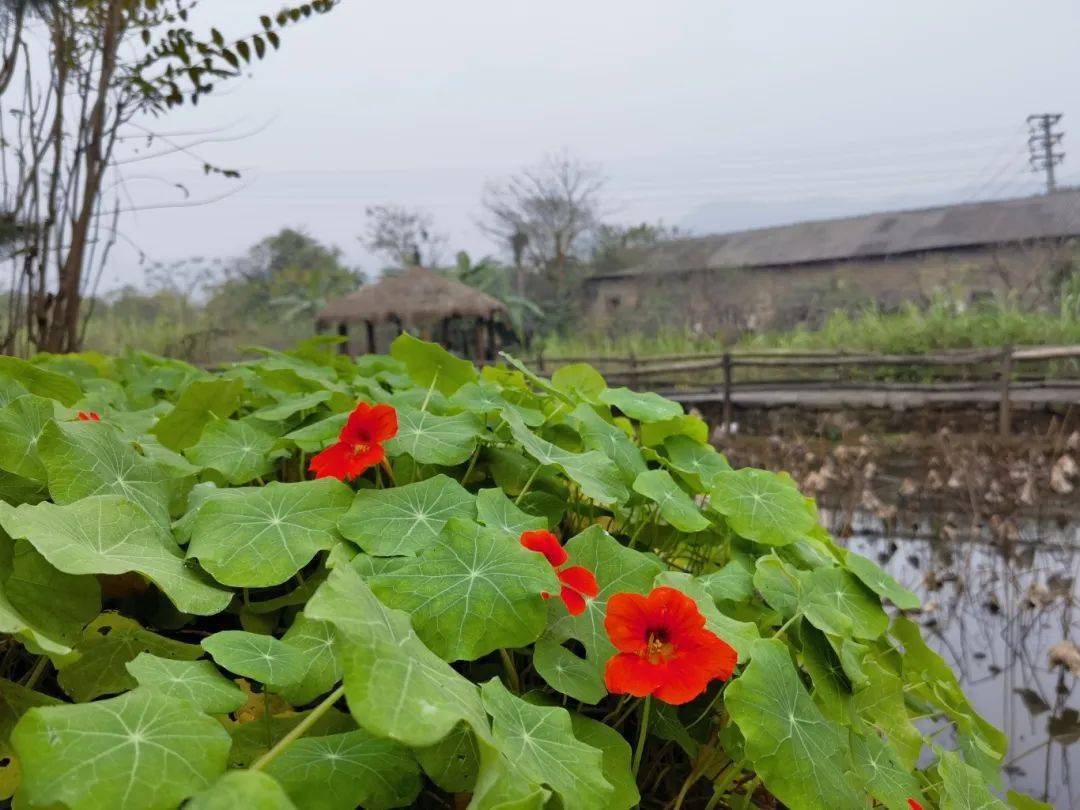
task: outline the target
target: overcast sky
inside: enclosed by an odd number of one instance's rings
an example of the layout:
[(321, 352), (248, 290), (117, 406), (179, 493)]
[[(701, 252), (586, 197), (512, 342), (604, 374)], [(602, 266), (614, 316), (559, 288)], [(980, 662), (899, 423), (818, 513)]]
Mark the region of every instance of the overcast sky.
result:
[[(344, 0), (337, 10), (284, 32), (282, 50), (192, 109), (176, 111), (145, 124), (186, 144), (202, 159), (243, 171), (241, 182), (203, 176), (197, 159), (174, 156), (123, 164), (126, 186), (139, 212), (128, 215), (105, 284), (141, 280), (140, 250), (148, 262), (236, 254), (281, 226), (300, 226), (343, 249), (351, 261), (373, 272), (380, 264), (358, 244), (366, 206), (391, 202), (428, 209), (451, 245), (478, 254), (497, 251), (476, 228), (483, 185), (560, 148), (599, 166), (608, 180), (605, 198), (611, 219), (628, 222), (659, 219), (704, 233), (888, 208), (1019, 195), (1038, 191), (1040, 179), (1026, 167), (1027, 114), (1062, 111), (1066, 152), (1080, 137), (1080, 4), (1073, 0), (774, 0), (770, 3), (727, 0), (546, 0), (543, 4), (521, 0)], [(273, 8), (272, 0), (204, 0), (192, 22), (207, 22), (235, 35), (258, 29), (257, 15)], [(1062, 167), (1065, 180), (1080, 180), (1079, 146)], [(191, 207), (172, 206), (229, 194), (224, 200)]]

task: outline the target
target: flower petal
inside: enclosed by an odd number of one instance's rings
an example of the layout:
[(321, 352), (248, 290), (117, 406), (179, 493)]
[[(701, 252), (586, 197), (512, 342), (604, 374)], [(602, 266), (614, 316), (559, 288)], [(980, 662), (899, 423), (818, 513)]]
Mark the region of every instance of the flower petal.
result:
[(368, 412), (371, 426), (371, 440), (378, 443), (384, 442), (395, 437), (398, 431), (398, 420), (396, 409), (386, 404), (377, 404)]
[(659, 668), (651, 664), (645, 659), (635, 654), (619, 653), (608, 660), (605, 669), (605, 683), (608, 691), (617, 694), (628, 694), (638, 697), (644, 697), (653, 693), (660, 684)]
[(557, 568), (565, 563), (569, 557), (554, 534), (545, 530), (533, 530), (524, 532), (520, 538), (521, 545), (530, 550), (544, 555), (552, 566)]
[(338, 442), (312, 457), (309, 464), (309, 470), (315, 473), (316, 478), (333, 477), (345, 481), (349, 475), (350, 465), (351, 447), (343, 442)]
[(582, 566), (571, 566), (557, 571), (557, 577), (562, 583), (585, 597), (594, 598), (599, 594), (599, 587), (595, 577), (592, 572)]
[(369, 445), (365, 452), (357, 453), (355, 448), (350, 448), (350, 461), (348, 477), (350, 480), (361, 475), (368, 469), (382, 463), (385, 457), (385, 452), (382, 446), (377, 444)]
[(566, 606), (568, 611), (571, 616), (578, 616), (585, 612), (587, 606), (584, 597), (571, 587), (563, 586), (560, 592), (560, 596)]
[(712, 678), (692, 655), (677, 656), (660, 667), (659, 683), (654, 693), (658, 700), (674, 705), (680, 705), (691, 701), (704, 692)]
[(653, 625), (664, 628), (670, 641), (678, 648), (684, 640), (690, 640), (705, 627), (705, 619), (694, 600), (679, 590), (670, 587), (662, 586), (653, 589), (648, 598), (648, 609), (653, 615)]
[(653, 627), (654, 614), (650, 611), (648, 600), (642, 595), (624, 592), (615, 594), (609, 599), (604, 622), (606, 631), (613, 645), (621, 652), (639, 655), (645, 652), (649, 632)]

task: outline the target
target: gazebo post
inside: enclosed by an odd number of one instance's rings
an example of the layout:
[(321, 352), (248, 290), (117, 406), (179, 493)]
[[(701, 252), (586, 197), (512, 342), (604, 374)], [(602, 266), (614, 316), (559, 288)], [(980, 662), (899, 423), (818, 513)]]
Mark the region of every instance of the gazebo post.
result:
[(495, 324), (494, 313), (491, 313), (487, 319), (486, 323), (487, 339), (487, 360), (493, 362), (496, 356), (495, 339)]
[(365, 323), (366, 327), (367, 345), (367, 350), (369, 354), (376, 354), (376, 340), (374, 324), (371, 320), (366, 320)]
[(348, 326), (346, 322), (339, 322), (338, 327), (338, 335), (347, 338), (339, 344), (339, 353), (348, 355), (349, 353)]
[(450, 317), (442, 318), (441, 325), (441, 343), (443, 347), (449, 350), (451, 348), (449, 344), (450, 342)]
[(484, 357), (484, 335), (483, 324), (484, 322), (482, 318), (478, 318), (475, 323), (474, 330), (474, 349), (473, 360), (478, 363), (483, 361)]

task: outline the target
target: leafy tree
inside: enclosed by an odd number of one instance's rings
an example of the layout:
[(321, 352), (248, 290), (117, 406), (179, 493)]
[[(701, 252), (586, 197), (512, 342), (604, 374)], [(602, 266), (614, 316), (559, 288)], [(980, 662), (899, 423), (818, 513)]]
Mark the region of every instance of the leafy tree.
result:
[[(183, 103), (196, 103), (219, 83), (245, 74), (247, 66), (281, 45), (281, 30), (297, 21), (332, 9), (338, 0), (314, 0), (286, 7), (274, 16), (262, 15), (243, 35), (227, 37), (204, 18), (209, 4), (178, 0), (3, 0), (0, 22), (0, 93), (20, 87), (21, 101), (4, 97), (6, 107), (19, 110), (0, 144), (0, 158), (6, 170), (0, 176), (0, 210), (23, 227), (11, 256), (13, 282), (6, 328), (0, 339), (0, 350), (28, 352), (31, 348), (56, 352), (77, 350), (84, 336), (83, 298), (94, 292), (118, 232), (119, 215), (130, 207), (116, 175), (116, 147), (136, 118), (160, 115)], [(235, 177), (235, 172), (204, 165), (205, 170)], [(171, 144), (167, 152), (183, 151), (183, 145)]]
[(533, 327), (545, 317), (543, 309), (531, 299), (517, 294), (512, 285), (512, 270), (488, 255), (474, 263), (467, 252), (459, 250), (452, 273), (456, 278), (464, 283), (482, 290), (503, 302), (506, 306), (511, 325), (519, 341), (523, 343)]
[(246, 256), (235, 261), (226, 268), (224, 281), (212, 287), (208, 308), (217, 319), (250, 318), (253, 313), (290, 320), (313, 315), (330, 298), (351, 292), (365, 280), (361, 271), (343, 265), (341, 249), (323, 244), (300, 229), (285, 228), (277, 233), (264, 239), (251, 248)]
[(599, 225), (601, 214), (600, 196), (605, 182), (597, 169), (564, 152), (549, 155), (537, 166), (525, 169), (505, 180), (491, 184), (485, 190), (483, 200), (486, 218), (481, 225), (485, 232), (510, 251), (518, 271), (516, 283), (518, 294), (525, 294), (527, 272), (542, 272), (552, 280), (559, 280), (582, 255), (588, 234)]
[(436, 267), (439, 263), (447, 237), (434, 231), (434, 217), (425, 211), (391, 204), (371, 206), (366, 209), (367, 227), (360, 241), (368, 250), (384, 259), (395, 269), (413, 266)]
[(667, 226), (661, 221), (654, 224), (644, 222), (635, 225), (601, 224), (594, 229), (590, 263), (595, 271), (610, 271), (631, 266), (641, 260), (644, 252), (664, 242), (687, 237), (688, 233), (675, 226)]

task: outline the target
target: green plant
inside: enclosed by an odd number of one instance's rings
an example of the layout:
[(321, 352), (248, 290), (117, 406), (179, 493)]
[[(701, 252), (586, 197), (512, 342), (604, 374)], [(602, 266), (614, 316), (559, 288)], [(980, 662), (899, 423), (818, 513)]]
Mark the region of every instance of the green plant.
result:
[[(0, 627), (8, 636), (1, 674), (0, 788), (20, 807), (128, 808), (376, 808), (401, 806), (495, 808), (747, 807), (767, 792), (793, 808), (908, 808), (909, 798), (942, 808), (1004, 807), (993, 794), (1005, 752), (1005, 737), (975, 712), (946, 663), (926, 646), (915, 623), (883, 605), (913, 610), (919, 601), (870, 561), (839, 547), (819, 525), (815, 507), (785, 475), (731, 467), (707, 442), (705, 423), (657, 395), (609, 387), (591, 367), (571, 366), (544, 380), (516, 362), (482, 370), (404, 334), (386, 356), (342, 357), (320, 339), (212, 373), (145, 354), (40, 356), (32, 362), (0, 357)], [(681, 706), (608, 694), (604, 675), (616, 650), (604, 626), (608, 603), (661, 587), (681, 592), (709, 631), (736, 651), (737, 670)], [(565, 539), (566, 564), (594, 575), (574, 578), (585, 605), (545, 597), (567, 582), (565, 561), (548, 545), (549, 560), (521, 545), (522, 532), (546, 529)], [(309, 457), (339, 443), (367, 454), (354, 482), (308, 478)], [(378, 433), (344, 427), (358, 400), (391, 406), (398, 422), (393, 438), (380, 408)], [(958, 747), (949, 749), (915, 723), (931, 716), (953, 730)], [(1013, 807), (1040, 806), (1010, 793)]]

